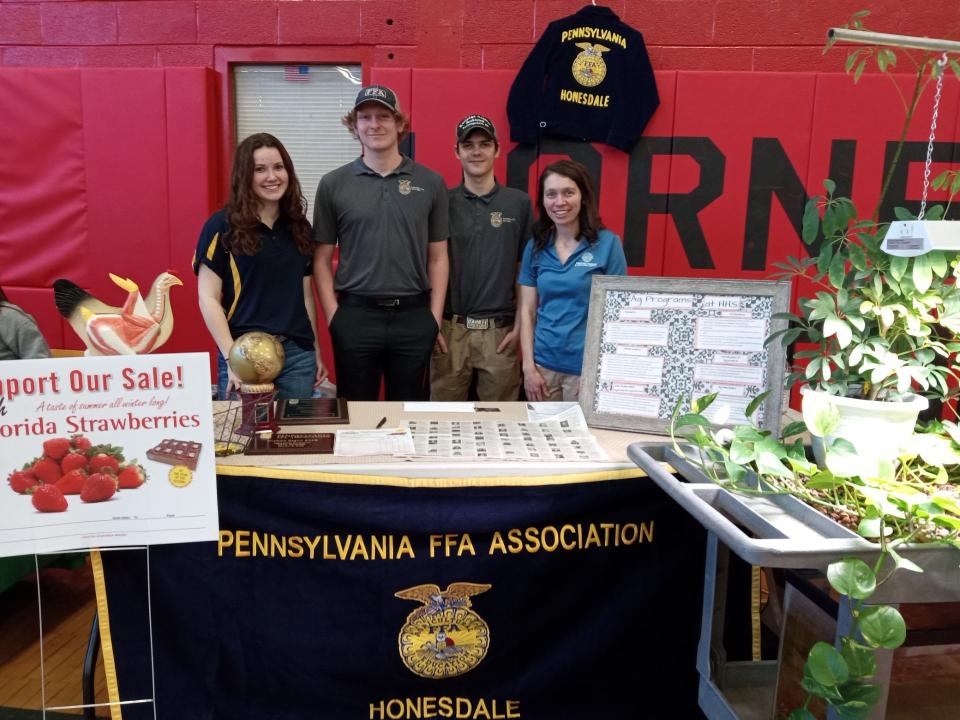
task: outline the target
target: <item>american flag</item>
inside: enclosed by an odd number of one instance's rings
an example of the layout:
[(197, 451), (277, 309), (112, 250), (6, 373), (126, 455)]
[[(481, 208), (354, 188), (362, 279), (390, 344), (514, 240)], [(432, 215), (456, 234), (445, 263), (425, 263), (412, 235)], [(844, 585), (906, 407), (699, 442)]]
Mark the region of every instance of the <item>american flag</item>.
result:
[(305, 82), (309, 80), (309, 65), (287, 65), (284, 69), (284, 80), (298, 82)]

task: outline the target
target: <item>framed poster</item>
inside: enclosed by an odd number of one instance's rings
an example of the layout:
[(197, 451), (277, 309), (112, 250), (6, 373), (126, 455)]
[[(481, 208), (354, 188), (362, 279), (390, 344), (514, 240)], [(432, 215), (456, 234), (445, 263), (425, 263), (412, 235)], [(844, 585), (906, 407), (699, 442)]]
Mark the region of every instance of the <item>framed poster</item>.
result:
[(765, 345), (768, 335), (786, 327), (787, 320), (773, 318), (774, 314), (788, 311), (791, 285), (787, 282), (648, 277), (599, 276), (592, 282), (581, 384), (580, 403), (589, 426), (667, 434), (673, 409), (679, 399), (683, 413), (689, 411), (691, 398), (718, 392), (718, 397), (705, 413), (717, 426), (745, 423), (744, 411), (752, 399), (766, 391), (770, 391), (752, 419), (755, 424), (776, 433), (779, 428), (783, 390), (785, 354), (779, 339)]

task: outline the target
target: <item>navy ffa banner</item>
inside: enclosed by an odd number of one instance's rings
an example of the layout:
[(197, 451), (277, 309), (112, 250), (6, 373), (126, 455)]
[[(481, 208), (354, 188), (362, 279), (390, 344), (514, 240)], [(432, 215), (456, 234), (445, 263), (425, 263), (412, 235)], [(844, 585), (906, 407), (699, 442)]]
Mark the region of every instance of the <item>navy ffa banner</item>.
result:
[[(156, 718), (379, 720), (472, 719), (578, 720), (697, 717), (696, 643), (699, 632), (705, 540), (702, 528), (649, 481), (623, 472), (466, 486), (459, 480), (336, 482), (345, 476), (307, 474), (322, 481), (299, 480), (289, 471), (265, 471), (262, 476), (219, 476), (220, 542), (156, 547), (101, 553), (98, 575), (105, 657), (112, 700), (126, 701), (155, 697)], [(154, 718), (154, 707), (148, 703), (114, 707), (114, 719)]]

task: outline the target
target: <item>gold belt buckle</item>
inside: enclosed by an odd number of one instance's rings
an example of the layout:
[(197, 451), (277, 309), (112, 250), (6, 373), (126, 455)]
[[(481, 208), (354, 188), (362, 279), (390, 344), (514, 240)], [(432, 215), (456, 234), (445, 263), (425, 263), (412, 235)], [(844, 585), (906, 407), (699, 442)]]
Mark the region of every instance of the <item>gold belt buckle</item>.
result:
[(474, 318), (467, 316), (465, 320), (466, 329), (477, 330), (485, 330), (490, 328), (490, 318)]

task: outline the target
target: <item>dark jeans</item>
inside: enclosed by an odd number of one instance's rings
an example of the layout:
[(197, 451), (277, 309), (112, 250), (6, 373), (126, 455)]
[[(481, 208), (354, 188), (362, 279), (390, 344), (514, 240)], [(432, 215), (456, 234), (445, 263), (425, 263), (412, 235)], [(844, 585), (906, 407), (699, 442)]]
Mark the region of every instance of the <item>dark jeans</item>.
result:
[(437, 322), (428, 307), (400, 309), (354, 306), (341, 303), (329, 326), (334, 353), (338, 397), (360, 401), (374, 401), (378, 399), (382, 377), (385, 387), (385, 399), (389, 401), (429, 400), (429, 367), (432, 350), (438, 333)]

